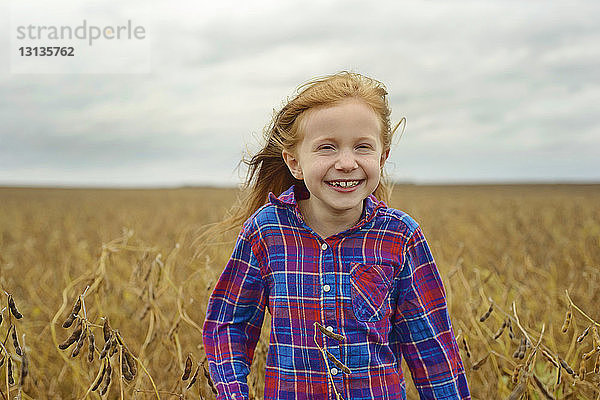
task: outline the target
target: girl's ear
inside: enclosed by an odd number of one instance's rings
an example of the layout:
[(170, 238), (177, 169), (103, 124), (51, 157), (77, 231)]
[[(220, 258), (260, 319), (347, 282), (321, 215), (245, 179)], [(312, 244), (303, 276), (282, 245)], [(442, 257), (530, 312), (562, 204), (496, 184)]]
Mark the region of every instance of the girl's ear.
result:
[(296, 179), (301, 180), (303, 179), (303, 175), (302, 170), (298, 161), (296, 157), (290, 152), (284, 149), (282, 152), (282, 157), (284, 161), (291, 173)]

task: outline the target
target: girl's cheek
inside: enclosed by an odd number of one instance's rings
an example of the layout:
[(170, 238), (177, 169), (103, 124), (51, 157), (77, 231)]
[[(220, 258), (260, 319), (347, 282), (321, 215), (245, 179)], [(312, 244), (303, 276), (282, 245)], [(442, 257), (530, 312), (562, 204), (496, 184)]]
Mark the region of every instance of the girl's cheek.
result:
[(381, 165), (380, 158), (376, 157), (371, 157), (365, 160), (364, 161), (364, 165), (370, 169), (379, 169)]
[(315, 169), (320, 170), (325, 170), (331, 167), (331, 166), (335, 161), (330, 157), (324, 157), (313, 164)]

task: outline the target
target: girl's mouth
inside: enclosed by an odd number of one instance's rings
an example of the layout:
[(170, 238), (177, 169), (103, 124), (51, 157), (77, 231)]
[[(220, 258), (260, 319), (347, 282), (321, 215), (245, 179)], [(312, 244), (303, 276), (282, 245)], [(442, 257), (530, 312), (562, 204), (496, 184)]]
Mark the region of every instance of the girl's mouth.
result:
[(328, 181), (326, 182), (328, 185), (336, 188), (349, 189), (353, 188), (359, 185), (362, 181), (363, 180), (336, 180), (332, 181)]

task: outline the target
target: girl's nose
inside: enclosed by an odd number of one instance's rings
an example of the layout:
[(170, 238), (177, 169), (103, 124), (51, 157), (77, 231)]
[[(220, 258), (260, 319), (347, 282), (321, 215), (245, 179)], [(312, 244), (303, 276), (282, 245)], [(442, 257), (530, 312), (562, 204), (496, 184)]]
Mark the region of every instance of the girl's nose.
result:
[(339, 170), (346, 171), (351, 171), (359, 167), (352, 153), (353, 152), (343, 151), (339, 153), (339, 156), (336, 161), (335, 168)]

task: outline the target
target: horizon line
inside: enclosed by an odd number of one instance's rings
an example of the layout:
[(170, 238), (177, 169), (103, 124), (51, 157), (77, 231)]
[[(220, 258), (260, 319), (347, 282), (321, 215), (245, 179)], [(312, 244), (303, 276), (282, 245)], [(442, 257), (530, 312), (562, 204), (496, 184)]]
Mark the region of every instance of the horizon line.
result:
[[(241, 184), (221, 185), (210, 183), (163, 185), (159, 184), (153, 185), (126, 185), (118, 184), (114, 185), (94, 184), (26, 184), (0, 183), (0, 189), (79, 189), (84, 190), (88, 189), (123, 190), (167, 190), (204, 188), (219, 189), (241, 189)], [(563, 186), (600, 185), (600, 180), (532, 180), (530, 181), (507, 180), (503, 181), (431, 181), (425, 182), (403, 181), (395, 181), (390, 183), (394, 186), (540, 186), (561, 185)]]

